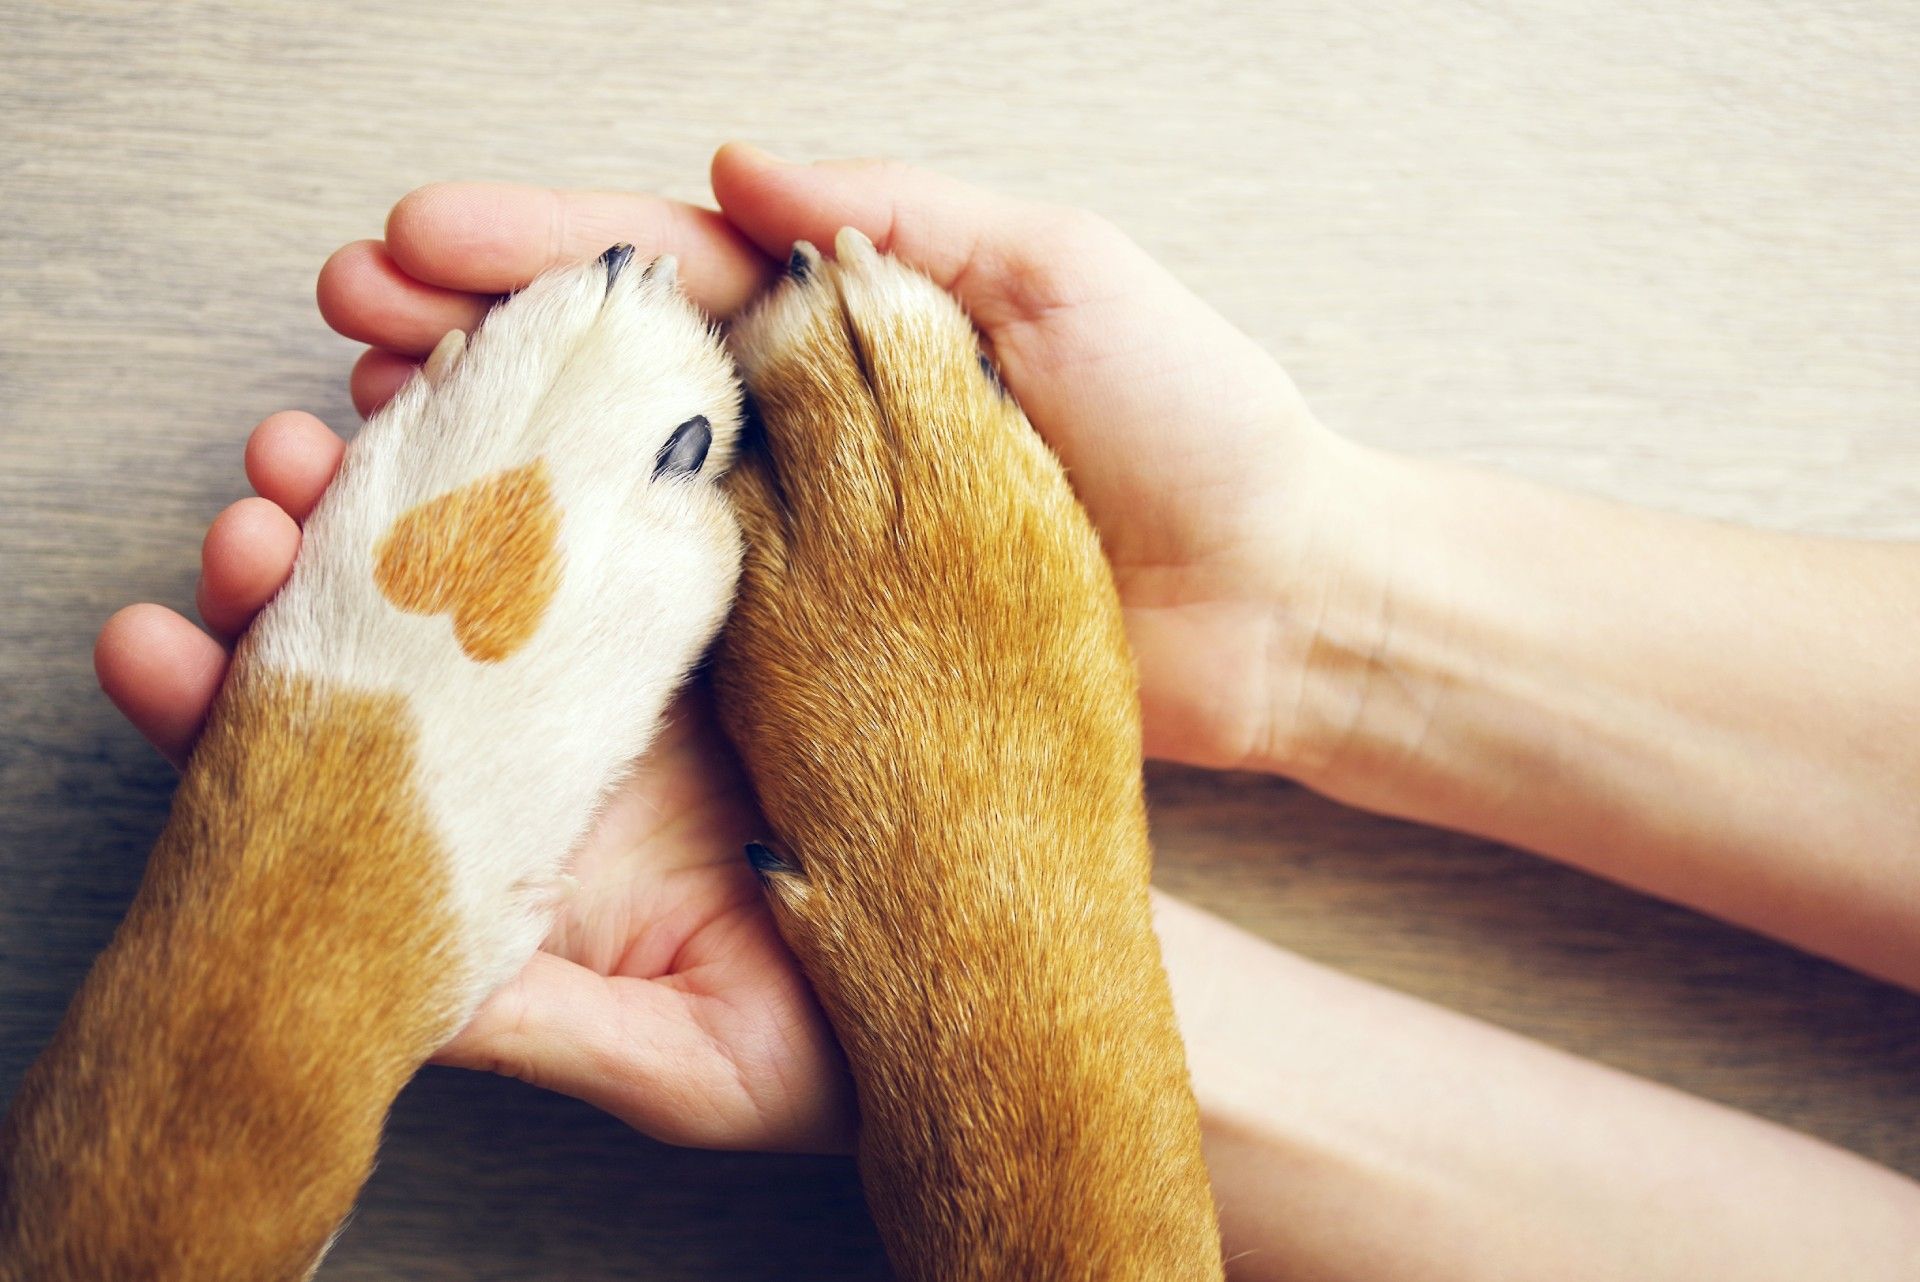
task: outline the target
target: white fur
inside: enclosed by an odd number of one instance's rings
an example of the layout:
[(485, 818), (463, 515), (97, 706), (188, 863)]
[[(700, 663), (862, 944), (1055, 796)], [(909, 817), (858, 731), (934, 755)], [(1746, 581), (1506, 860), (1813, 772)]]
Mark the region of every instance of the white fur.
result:
[[(552, 271), (497, 307), (466, 347), (444, 343), (430, 375), (417, 376), (353, 441), (338, 478), (309, 521), (293, 577), (251, 629), (252, 660), (265, 669), (325, 680), (332, 688), (402, 694), (415, 722), (422, 789), (446, 851), (471, 964), (460, 1000), (462, 1016), (521, 966), (546, 933), (566, 863), (606, 791), (650, 743), (667, 700), (716, 632), (731, 597), (740, 554), (736, 521), (714, 481), (725, 470), (737, 432), (739, 392), (717, 337), (674, 286), (671, 259), (647, 268), (632, 262), (610, 287), (598, 262)], [(561, 582), (529, 642), (499, 663), (470, 660), (455, 641), (450, 617), (404, 613), (386, 600), (374, 580), (374, 548), (399, 516), (423, 502), (538, 458), (545, 460), (561, 516)], [(697, 475), (652, 479), (657, 453), (676, 427), (697, 414), (711, 421), (714, 447)]]

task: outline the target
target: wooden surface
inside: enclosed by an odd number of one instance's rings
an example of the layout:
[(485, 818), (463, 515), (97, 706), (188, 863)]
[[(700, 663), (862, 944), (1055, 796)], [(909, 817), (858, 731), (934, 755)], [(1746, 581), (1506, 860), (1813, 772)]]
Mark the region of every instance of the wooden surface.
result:
[[(172, 779), (94, 689), (87, 646), (109, 611), (136, 598), (189, 606), (201, 529), (243, 487), (238, 443), (265, 412), (296, 405), (351, 426), (343, 379), (353, 351), (314, 315), (310, 280), (332, 246), (378, 231), (386, 205), (416, 183), (455, 175), (648, 188), (701, 198), (710, 148), (740, 135), (793, 155), (885, 153), (1108, 213), (1283, 359), (1327, 422), (1373, 442), (1494, 464), (1652, 505), (1797, 529), (1920, 536), (1920, 12), (1909, 5), (1322, 2), (1259, 5), (976, 4), (952, 10), (850, 5), (0, 5), (0, 587), (0, 1095), (8, 1094), (128, 900)], [(1162, 884), (1301, 952), (1598, 1058), (1811, 1131), (1920, 1174), (1920, 1000), (1526, 856), (1341, 810), (1281, 782), (1153, 771)], [(377, 1178), (323, 1278), (847, 1278), (877, 1274), (876, 1250), (844, 1162), (668, 1151), (571, 1102), (502, 1080), (436, 1070), (402, 1098)]]

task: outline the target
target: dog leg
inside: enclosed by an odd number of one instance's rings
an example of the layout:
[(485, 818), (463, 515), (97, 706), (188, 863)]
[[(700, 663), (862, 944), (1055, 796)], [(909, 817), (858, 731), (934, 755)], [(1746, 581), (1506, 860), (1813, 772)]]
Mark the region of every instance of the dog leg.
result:
[(249, 631), (189, 767), (135, 903), (0, 1127), (0, 1278), (10, 1282), (260, 1282), (308, 1275), (364, 1182), (390, 1102), (407, 1079), (532, 952), (546, 932), (566, 859), (608, 788), (648, 744), (667, 700), (720, 624), (738, 567), (738, 528), (714, 480), (730, 457), (739, 397), (724, 350), (674, 284), (670, 259), (648, 268), (621, 246), (596, 261), (550, 273), (498, 307), (468, 344), (452, 339), (351, 445), (338, 479), (309, 521), (292, 579)]
[(752, 850), (783, 932), (818, 990), (856, 1076), (861, 1120), (859, 1155), (869, 1200), (896, 1268), (909, 1279), (1218, 1278), (1223, 1267), (1183, 1052), (1148, 910), (1149, 860), (1135, 682), (1115, 591), (1097, 539), (1054, 458), (992, 376), (960, 308), (935, 286), (843, 231), (834, 263), (798, 246), (787, 279), (732, 336), (765, 436), (733, 475), (749, 545), (739, 599), (717, 661), (721, 710), (779, 839)]

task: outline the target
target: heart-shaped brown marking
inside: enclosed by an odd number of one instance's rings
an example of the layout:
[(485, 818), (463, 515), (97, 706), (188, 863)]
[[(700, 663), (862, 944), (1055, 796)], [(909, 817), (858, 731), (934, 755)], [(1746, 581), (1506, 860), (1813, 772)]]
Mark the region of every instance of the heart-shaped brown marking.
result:
[(558, 513), (544, 461), (536, 460), (420, 504), (400, 516), (375, 547), (375, 581), (385, 597), (400, 610), (423, 614), (451, 613), (455, 639), (468, 657), (480, 662), (500, 662), (522, 647), (534, 634), (559, 584)]

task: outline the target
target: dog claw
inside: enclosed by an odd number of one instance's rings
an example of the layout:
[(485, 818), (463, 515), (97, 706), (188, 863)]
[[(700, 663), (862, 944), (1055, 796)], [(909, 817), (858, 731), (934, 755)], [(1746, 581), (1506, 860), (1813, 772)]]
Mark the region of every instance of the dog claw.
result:
[(633, 257), (635, 250), (633, 245), (623, 242), (610, 247), (600, 256), (599, 260), (606, 270), (606, 282), (610, 289)]
[(796, 240), (792, 247), (786, 268), (787, 274), (797, 281), (804, 281), (810, 277), (820, 261), (821, 256), (817, 248), (807, 240)]
[(677, 279), (678, 263), (674, 255), (666, 254), (658, 257), (648, 265), (643, 275), (645, 281), (655, 281), (664, 286), (672, 286)]
[(1008, 395), (1006, 387), (997, 369), (990, 358), (984, 352), (977, 355), (977, 363), (983, 375), (991, 385), (997, 395), (1003, 397)]
[(658, 453), (653, 474), (654, 479), (697, 473), (704, 463), (712, 443), (712, 433), (709, 421), (705, 416), (696, 416), (679, 425)]
[(448, 331), (436, 345), (422, 367), (424, 377), (430, 387), (439, 387), (459, 362), (465, 351), (467, 336), (462, 330), (454, 329)]
[(764, 844), (755, 842), (745, 845), (745, 854), (748, 861), (757, 873), (763, 874), (790, 873), (797, 872), (796, 868)]
[(857, 229), (850, 227), (841, 227), (835, 238), (835, 257), (844, 262), (872, 263), (879, 255), (871, 239)]

